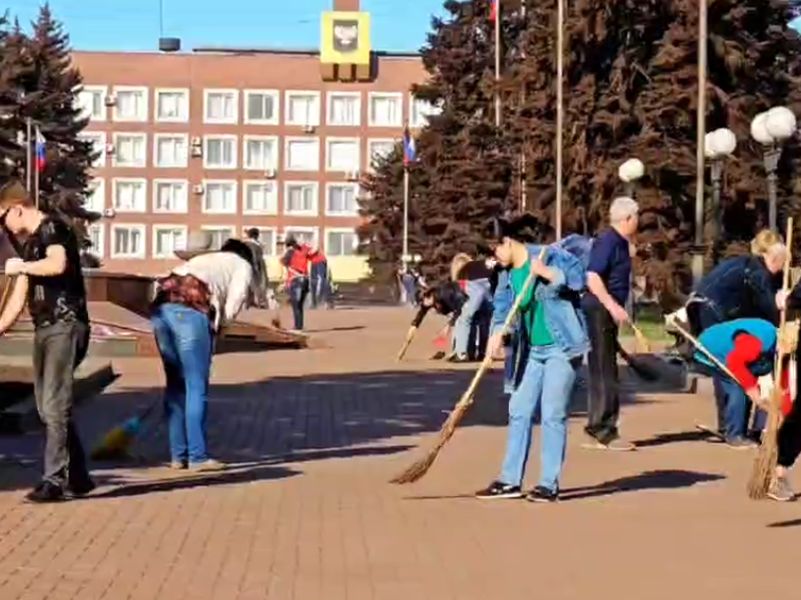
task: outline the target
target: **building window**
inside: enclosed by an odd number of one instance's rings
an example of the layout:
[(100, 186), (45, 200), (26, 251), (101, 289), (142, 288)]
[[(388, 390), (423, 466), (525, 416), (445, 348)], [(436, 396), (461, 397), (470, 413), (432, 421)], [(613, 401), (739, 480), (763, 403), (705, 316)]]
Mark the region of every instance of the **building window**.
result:
[(386, 159), (391, 155), (394, 150), (396, 145), (396, 141), (391, 139), (372, 139), (368, 141), (368, 169), (373, 170), (379, 165), (381, 161)]
[(80, 111), (80, 119), (89, 119), (92, 121), (106, 121), (106, 108), (105, 101), (107, 93), (107, 86), (97, 86), (85, 85), (77, 95), (77, 107)]
[(249, 214), (277, 214), (277, 187), (275, 181), (248, 181), (244, 183), (244, 213)]
[(315, 227), (285, 227), (284, 232), (284, 239), (294, 238), (300, 245), (306, 245), (312, 247), (318, 246), (318, 229)]
[(153, 190), (153, 211), (159, 213), (187, 213), (188, 187), (187, 180), (155, 180)]
[(203, 212), (213, 214), (234, 214), (237, 212), (236, 201), (236, 181), (206, 181), (204, 184), (203, 207)]
[(101, 168), (105, 166), (106, 160), (106, 135), (104, 132), (90, 131), (84, 131), (78, 134), (78, 136), (82, 141), (90, 142), (92, 145), (92, 151), (94, 158), (91, 166), (94, 168)]
[(287, 182), (285, 185), (284, 202), (284, 210), (285, 214), (290, 215), (315, 216), (317, 213), (317, 207), (318, 185), (316, 182)]
[(357, 254), (358, 244), (358, 235), (352, 230), (343, 230), (327, 229), (326, 234), (325, 252), (329, 257), (346, 256), (352, 256)]
[(236, 151), (237, 139), (236, 135), (220, 135), (216, 136), (204, 136), (204, 168), (211, 169), (232, 169), (236, 168), (237, 162), (237, 153)]
[[(277, 237), (275, 228), (265, 227), (255, 227), (259, 232), (258, 242), (262, 247), (264, 256), (276, 256), (276, 245)], [(243, 235), (246, 235), (248, 230), (252, 227), (246, 226), (243, 230)]]
[(189, 91), (186, 89), (157, 89), (155, 92), (156, 116), (156, 120), (162, 122), (187, 122), (189, 119)]
[(90, 224), (87, 230), (88, 238), (91, 245), (89, 249), (89, 252), (98, 258), (104, 258), (105, 226), (101, 223)]
[(183, 168), (187, 167), (188, 157), (188, 139), (186, 134), (156, 134), (154, 138), (154, 152), (155, 158), (154, 162), (156, 167), (167, 168)]
[(112, 226), (112, 249), (111, 254), (112, 258), (145, 258), (145, 226), (140, 224), (133, 225), (129, 224), (116, 224)]
[(84, 208), (89, 211), (98, 213), (102, 213), (105, 208), (105, 183), (103, 178), (95, 178), (89, 183)]
[(328, 184), (326, 190), (326, 214), (334, 216), (354, 216), (358, 215), (358, 206), (357, 202), (358, 194), (358, 184)]
[(245, 90), (245, 122), (249, 124), (270, 125), (277, 125), (279, 122), (279, 93), (274, 90)]
[(115, 102), (114, 107), (114, 120), (125, 122), (143, 122), (147, 121), (148, 115), (148, 87), (117, 86), (114, 89)]
[(211, 239), (211, 248), (216, 250), (220, 249), (227, 240), (233, 238), (235, 234), (234, 229), (235, 228), (223, 226), (203, 226), (202, 230), (208, 233)]
[(331, 171), (339, 171), (346, 172), (359, 170), (360, 162), (359, 144), (360, 140), (357, 138), (326, 138), (326, 170)]
[(287, 170), (310, 171), (319, 171), (319, 138), (287, 138), (285, 152), (285, 167)]
[(187, 226), (165, 225), (155, 225), (153, 228), (153, 258), (175, 258), (174, 254), (176, 250), (182, 250), (186, 248)]
[(440, 106), (431, 103), (426, 100), (416, 98), (412, 95), (410, 98), (411, 126), (415, 128), (425, 127), (428, 123), (428, 117), (440, 114), (442, 110)]
[(113, 166), (120, 167), (130, 167), (141, 168), (146, 166), (146, 133), (114, 133), (114, 149)]
[(399, 93), (371, 93), (369, 97), (369, 125), (375, 127), (400, 127), (402, 124), (402, 101), (403, 95)]
[(232, 124), (238, 122), (238, 94), (237, 90), (213, 89), (204, 90), (204, 123), (219, 123)]
[(327, 96), (327, 124), (333, 126), (359, 126), (361, 119), (361, 92), (329, 92)]
[(278, 138), (274, 136), (270, 137), (248, 136), (244, 136), (244, 168), (250, 170), (259, 170), (264, 171), (277, 169), (278, 161)]
[(320, 92), (287, 91), (286, 94), (286, 100), (287, 110), (286, 121), (288, 125), (309, 126), (318, 126), (320, 122)]
[(113, 208), (119, 212), (145, 212), (147, 203), (146, 200), (146, 179), (123, 179), (119, 178), (113, 180)]

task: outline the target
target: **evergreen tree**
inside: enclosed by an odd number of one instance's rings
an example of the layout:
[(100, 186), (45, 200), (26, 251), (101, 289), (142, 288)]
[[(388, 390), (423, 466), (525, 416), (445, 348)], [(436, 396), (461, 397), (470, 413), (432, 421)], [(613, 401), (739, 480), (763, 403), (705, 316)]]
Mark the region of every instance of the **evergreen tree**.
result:
[(19, 109), (18, 91), (15, 86), (16, 67), (10, 60), (11, 55), (7, 50), (10, 33), (8, 29), (8, 16), (5, 14), (0, 17), (0, 182), (11, 176), (17, 175), (15, 158), (19, 155), (20, 150), (14, 118)]

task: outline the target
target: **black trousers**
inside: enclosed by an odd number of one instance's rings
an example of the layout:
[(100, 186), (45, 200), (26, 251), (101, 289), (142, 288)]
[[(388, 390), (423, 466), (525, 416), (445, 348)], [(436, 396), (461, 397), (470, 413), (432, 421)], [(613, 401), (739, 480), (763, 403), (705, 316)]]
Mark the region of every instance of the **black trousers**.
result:
[[(801, 393), (801, 378), (799, 378), (797, 394), (790, 413), (785, 418), (779, 430), (777, 438), (778, 446), (778, 465), (788, 468), (794, 464), (801, 452), (801, 398), (798, 393)], [(795, 357), (797, 361), (801, 359), (801, 344), (796, 351)]]
[(617, 427), (620, 407), (619, 380), (617, 365), (617, 343), (618, 329), (606, 308), (594, 304), (585, 304), (590, 347), (588, 357), (589, 379), (588, 412), (588, 420), (585, 432), (602, 443), (608, 443), (619, 436)]

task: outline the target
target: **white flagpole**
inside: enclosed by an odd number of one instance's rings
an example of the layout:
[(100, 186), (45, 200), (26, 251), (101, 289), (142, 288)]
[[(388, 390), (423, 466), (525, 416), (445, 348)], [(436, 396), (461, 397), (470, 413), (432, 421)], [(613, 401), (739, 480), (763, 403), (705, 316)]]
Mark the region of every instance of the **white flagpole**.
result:
[(32, 159), (32, 147), (31, 143), (32, 139), (32, 119), (29, 117), (26, 118), (26, 188), (29, 194), (32, 190), (33, 180), (32, 181), (33, 175), (32, 168), (33, 164)]
[(404, 268), (408, 267), (409, 251), (408, 245), (409, 207), (409, 170), (408, 165), (404, 165), (403, 196), (403, 253), (402, 260)]
[(494, 31), (495, 29), (495, 80), (496, 84), (495, 97), (495, 126), (500, 129), (501, 123), (501, 99), (498, 87), (500, 83), (501, 64), (500, 49), (501, 45), (500, 41), (501, 33), (501, 28), (500, 24), (501, 18), (501, 4), (500, 0), (496, 0)]
[(40, 174), (38, 154), (38, 149), (39, 141), (41, 138), (41, 133), (38, 126), (36, 126), (35, 143), (36, 150), (35, 165), (34, 194), (35, 200), (35, 205), (37, 209), (39, 208), (40, 190)]
[(557, 86), (556, 95), (557, 106), (556, 111), (556, 199), (555, 223), (556, 239), (560, 240), (562, 236), (562, 206), (563, 152), (563, 70), (564, 38), (564, 0), (558, 0), (557, 7), (558, 11), (557, 20), (557, 71), (556, 82)]
[(707, 0), (699, 0), (699, 7), (698, 74), (698, 101), (697, 112), (696, 185), (694, 247), (691, 264), (692, 268), (693, 280), (697, 283), (703, 275), (703, 268), (704, 256), (702, 247), (704, 240), (703, 232), (704, 220), (704, 207), (705, 139), (706, 93), (707, 71), (707, 35), (708, 31), (707, 18)]

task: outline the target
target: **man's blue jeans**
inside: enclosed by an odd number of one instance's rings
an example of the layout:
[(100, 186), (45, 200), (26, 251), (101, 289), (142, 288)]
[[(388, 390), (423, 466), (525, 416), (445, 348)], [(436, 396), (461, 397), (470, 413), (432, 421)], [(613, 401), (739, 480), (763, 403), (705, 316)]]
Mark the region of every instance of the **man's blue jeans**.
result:
[[(739, 384), (724, 376), (716, 374), (713, 378), (715, 396), (719, 419), (718, 428), (722, 431), (727, 439), (746, 436), (751, 407), (751, 402)], [(760, 425), (758, 420), (757, 427)]]
[[(489, 280), (482, 279), (466, 282), (466, 291), (468, 298), (462, 307), (460, 315), (455, 324), (454, 333), (454, 350), (458, 355), (467, 354), (472, 357), (476, 354), (475, 349), (476, 341), (481, 351), (486, 345), (492, 309), (492, 299)], [(471, 337), (474, 345), (470, 347)], [(473, 336), (470, 335), (473, 329)]]
[(568, 407), (579, 361), (571, 361), (564, 352), (554, 346), (531, 348), (521, 381), (510, 400), (506, 452), (499, 480), (504, 484), (521, 486), (531, 444), (534, 417), (539, 409), (542, 434), (540, 485), (557, 492), (566, 446)]
[(207, 400), (212, 350), (212, 334), (208, 317), (201, 312), (181, 304), (167, 303), (157, 307), (151, 318), (157, 343), (163, 362), (166, 378), (166, 389), (164, 399), (169, 431), (171, 459), (177, 462), (201, 463), (208, 459), (206, 437)]

